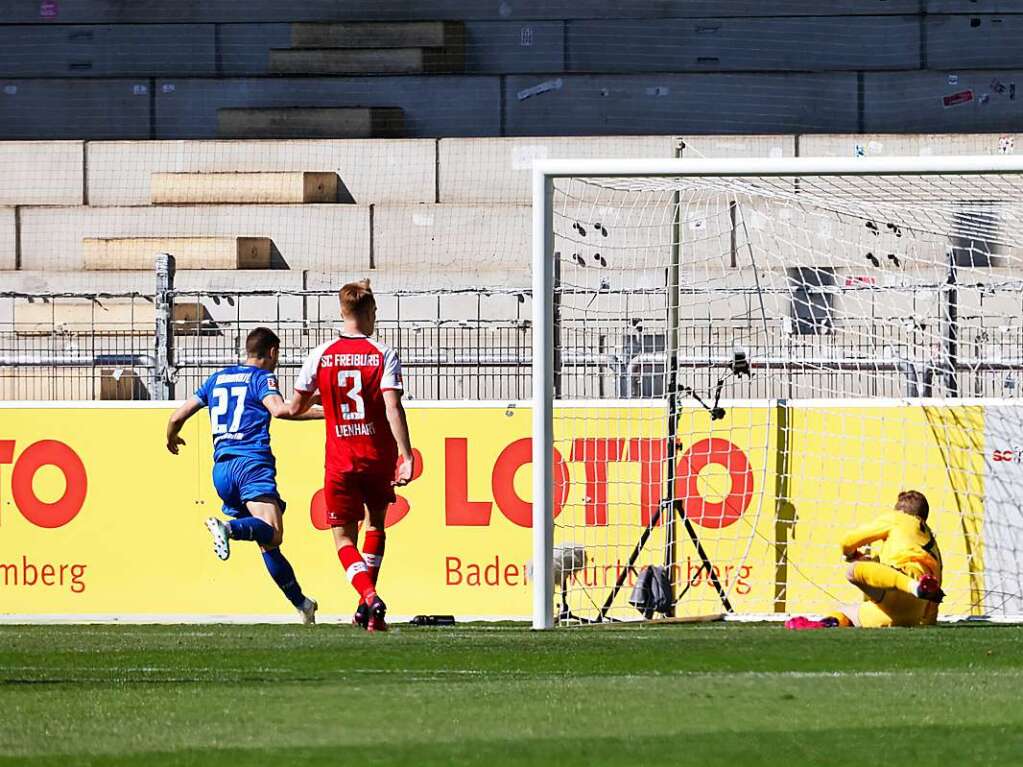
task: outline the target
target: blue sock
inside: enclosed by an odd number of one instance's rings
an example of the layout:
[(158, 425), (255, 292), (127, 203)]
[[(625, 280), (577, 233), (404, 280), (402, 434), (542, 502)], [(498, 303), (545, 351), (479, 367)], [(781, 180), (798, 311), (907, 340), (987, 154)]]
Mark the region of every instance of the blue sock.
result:
[(274, 549), (263, 553), (263, 558), (270, 575), (290, 602), (298, 609), (304, 603), (305, 597), (296, 579), (294, 571), (289, 562), (279, 549)]
[(274, 535), (274, 527), (259, 519), (252, 516), (238, 519), (232, 519), (228, 524), (231, 539), (253, 541), (265, 545), (270, 543)]

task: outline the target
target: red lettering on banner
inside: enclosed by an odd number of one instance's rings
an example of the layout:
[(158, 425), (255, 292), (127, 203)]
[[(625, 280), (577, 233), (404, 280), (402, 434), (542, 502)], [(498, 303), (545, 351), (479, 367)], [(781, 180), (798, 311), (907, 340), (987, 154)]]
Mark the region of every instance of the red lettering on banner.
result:
[(448, 556), (445, 560), (446, 570), (446, 586), (452, 586), (459, 585), (462, 581), (463, 577), (461, 573), (461, 560), (457, 557)]
[[(532, 504), (520, 498), (515, 490), (514, 483), (515, 476), (521, 467), (532, 462), (532, 438), (521, 438), (508, 445), (502, 452), (495, 463), (492, 476), (492, 489), (494, 498), (500, 510), (511, 522), (522, 527), (532, 527)], [(555, 449), (553, 459), (554, 489), (554, 518), (559, 515), (567, 499), (570, 488), (570, 483), (567, 467), (559, 451)]]
[[(663, 464), (666, 458), (665, 454), (666, 440), (659, 438), (634, 438), (629, 440), (629, 461), (640, 463), (640, 505), (641, 525), (648, 526), (654, 518), (664, 493), (663, 482)], [(658, 525), (664, 521), (658, 518)]]
[(15, 441), (11, 440), (0, 440), (0, 465), (13, 463), (13, 459), (15, 446)]
[[(399, 522), (408, 514), (411, 509), (408, 499), (402, 495), (396, 494), (395, 502), (389, 505), (386, 515), (385, 524), (385, 528), (389, 528), (395, 525)], [(424, 469), (424, 465), (421, 452), (417, 449), (413, 448), (414, 467), (412, 476), (410, 481), (414, 481), (421, 477)]]
[(460, 557), (450, 555), (445, 557), (445, 585), (449, 587), (457, 586), (476, 587), (527, 586), (528, 582), (526, 566), (508, 563), (498, 554), (488, 561), (484, 562), (463, 561)]
[[(310, 519), (315, 529), (326, 530), (330, 528), (330, 524), (327, 518), (327, 507), (322, 487), (313, 496), (310, 503)], [(389, 505), (385, 520), (385, 529), (394, 526), (406, 516), (411, 509), (410, 502), (403, 496), (397, 493), (395, 502)], [(421, 453), (418, 449), (412, 448), (415, 461), (412, 480), (418, 479), (423, 473), (424, 465)]]
[[(719, 529), (735, 523), (750, 505), (754, 487), (753, 474), (747, 457), (743, 451), (728, 440), (711, 438), (696, 442), (686, 451), (679, 463), (676, 485), (683, 490), (675, 495), (682, 498), (688, 518), (694, 523), (706, 528)], [(700, 493), (698, 477), (701, 470), (712, 463), (727, 468), (731, 478), (731, 491), (721, 502), (709, 502)]]
[(488, 501), (468, 501), (468, 440), (464, 438), (447, 438), (445, 442), (445, 517), (447, 526), (488, 526), (490, 522), (492, 503)]
[(572, 461), (583, 462), (585, 474), (585, 525), (590, 526), (606, 526), (608, 522), (608, 512), (607, 489), (608, 473), (607, 466), (610, 461), (621, 461), (624, 453), (625, 439), (589, 438), (581, 438), (573, 441), (571, 457)]
[(321, 487), (313, 496), (310, 503), (310, 516), (313, 527), (319, 530), (325, 530), (331, 528), (327, 519), (327, 512), (323, 489)]
[[(689, 519), (695, 524), (712, 529), (719, 529), (735, 523), (750, 506), (755, 486), (751, 462), (739, 447), (727, 440), (711, 438), (698, 441), (680, 455), (676, 468), (674, 498), (682, 503)], [(609, 524), (608, 491), (608, 463), (626, 461), (639, 464), (639, 522), (646, 527), (654, 520), (665, 492), (666, 439), (660, 438), (579, 438), (572, 441), (571, 460), (582, 464), (585, 475), (585, 526), (604, 526)], [(491, 467), (492, 500), (469, 500), (468, 484), (470, 443), (466, 437), (445, 438), (445, 524), (450, 527), (491, 525), (494, 504), (512, 524), (528, 528), (532, 523), (532, 504), (520, 497), (514, 487), (518, 471), (532, 460), (532, 442), (530, 438), (521, 438), (506, 445)], [(708, 501), (700, 493), (699, 475), (705, 467), (712, 464), (724, 467), (731, 477), (731, 491), (719, 502)], [(555, 518), (560, 514), (569, 497), (570, 481), (567, 463), (556, 448), (553, 453)], [(311, 519), (317, 529), (328, 529), (323, 493), (319, 491), (311, 501)], [(399, 496), (388, 510), (386, 527), (394, 526), (409, 513), (411, 506), (406, 498)], [(460, 577), (477, 579), (485, 585), (486, 573), (471, 574), (460, 565)], [(415, 450), (417, 459), (416, 479), (423, 474), (422, 454)], [(5, 444), (0, 441), (0, 463), (4, 457)], [(486, 468), (473, 465), (472, 470), (477, 473)]]
[[(80, 512), (87, 494), (87, 474), (82, 460), (74, 450), (62, 442), (54, 440), (42, 440), (31, 445), (20, 455), (14, 466), (11, 483), (12, 494), (15, 504), (27, 520), (38, 527), (57, 528), (67, 524)], [(66, 485), (63, 497), (52, 503), (46, 503), (36, 497), (33, 487), (33, 480), (38, 470), (47, 465), (55, 466), (63, 473)], [(0, 459), (4, 458), (7, 450), (13, 452), (13, 441), (8, 448), (0, 443)]]

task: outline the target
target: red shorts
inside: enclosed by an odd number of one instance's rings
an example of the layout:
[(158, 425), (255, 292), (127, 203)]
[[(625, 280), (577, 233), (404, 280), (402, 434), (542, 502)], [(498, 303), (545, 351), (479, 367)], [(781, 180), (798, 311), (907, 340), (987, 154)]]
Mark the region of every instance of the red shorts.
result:
[(325, 478), (324, 494), (327, 512), (327, 521), (332, 526), (338, 526), (349, 523), (362, 521), (365, 516), (365, 507), (380, 508), (395, 502), (396, 498), (392, 484), (393, 476), (389, 474), (373, 474), (357, 472), (331, 474)]

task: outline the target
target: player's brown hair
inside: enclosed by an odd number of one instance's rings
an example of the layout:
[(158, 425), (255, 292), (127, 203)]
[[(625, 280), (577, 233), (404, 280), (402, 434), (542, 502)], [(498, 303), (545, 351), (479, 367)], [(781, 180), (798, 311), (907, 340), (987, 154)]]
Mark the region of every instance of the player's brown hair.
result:
[(280, 339), (273, 331), (265, 327), (257, 327), (248, 334), (246, 341), (246, 353), (250, 358), (263, 359), (268, 359), (271, 349), (280, 349)]
[(362, 280), (346, 284), (340, 289), (339, 294), (342, 316), (364, 316), (371, 308), (375, 307), (375, 299), (370, 284), (370, 280), (367, 278)]
[(916, 517), (922, 520), (927, 520), (929, 512), (929, 504), (926, 497), (918, 491), (914, 490), (904, 491), (899, 493), (897, 501), (895, 505), (895, 509)]

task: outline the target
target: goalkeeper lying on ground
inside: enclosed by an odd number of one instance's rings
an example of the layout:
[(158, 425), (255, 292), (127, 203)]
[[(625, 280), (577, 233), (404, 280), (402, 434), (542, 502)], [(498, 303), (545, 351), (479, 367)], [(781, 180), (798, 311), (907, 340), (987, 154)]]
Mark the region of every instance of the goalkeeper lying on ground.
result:
[[(842, 541), (843, 554), (850, 563), (847, 574), (848, 580), (865, 594), (865, 600), (859, 604), (842, 605), (832, 614), (819, 621), (800, 617), (790, 619), (785, 627), (796, 630), (854, 626), (866, 628), (931, 625), (937, 621), (938, 607), (944, 596), (941, 586), (941, 555), (934, 536), (926, 522), (929, 510), (927, 499), (921, 492), (911, 491), (900, 492), (894, 511), (882, 515), (870, 523), (851, 531)], [(875, 542), (881, 542), (877, 559), (867, 557), (860, 548)]]

